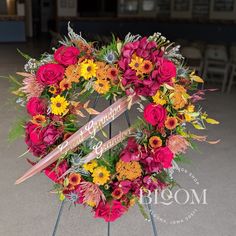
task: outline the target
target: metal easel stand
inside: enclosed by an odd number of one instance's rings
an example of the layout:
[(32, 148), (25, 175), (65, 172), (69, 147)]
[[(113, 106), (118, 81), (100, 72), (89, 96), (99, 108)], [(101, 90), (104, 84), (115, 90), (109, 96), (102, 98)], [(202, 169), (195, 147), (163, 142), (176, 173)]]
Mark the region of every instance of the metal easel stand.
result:
[[(145, 203), (146, 202), (150, 217), (150, 219), (153, 231), (153, 236), (158, 236), (156, 226), (154, 220), (152, 208), (151, 204), (149, 203), (148, 202), (146, 198), (144, 198)], [(56, 222), (54, 227), (52, 236), (56, 236), (57, 229), (59, 224), (63, 209), (65, 204), (65, 200), (63, 200), (60, 205), (60, 206), (57, 217)], [(125, 118), (127, 122), (128, 127), (132, 126), (131, 125), (130, 119), (129, 116), (128, 111), (125, 111)], [(107, 236), (110, 236), (111, 228), (111, 224), (109, 221), (107, 224)], [(113, 122), (109, 123), (109, 139), (111, 139), (112, 135), (112, 123)], [(93, 105), (94, 110), (97, 105), (99, 99), (99, 95), (97, 95), (93, 104)], [(112, 99), (110, 99), (109, 104), (112, 105)], [(90, 121), (91, 117), (91, 115), (89, 118)], [(111, 152), (111, 150), (108, 151)]]

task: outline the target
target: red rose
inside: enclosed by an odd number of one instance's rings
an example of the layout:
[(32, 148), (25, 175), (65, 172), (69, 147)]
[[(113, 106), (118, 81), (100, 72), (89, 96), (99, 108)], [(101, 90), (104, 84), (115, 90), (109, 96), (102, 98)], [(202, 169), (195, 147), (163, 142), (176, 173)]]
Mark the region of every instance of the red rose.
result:
[(78, 48), (71, 46), (72, 47), (60, 46), (62, 47), (58, 48), (54, 54), (54, 59), (59, 63), (65, 66), (68, 66), (77, 63), (78, 59), (78, 56), (80, 52)]
[(47, 152), (47, 147), (43, 142), (43, 136), (44, 130), (40, 128), (36, 125), (29, 122), (29, 123), (26, 124), (26, 126), (25, 141), (30, 151), (36, 156), (41, 156), (46, 154)]
[(30, 98), (26, 105), (27, 111), (31, 116), (34, 116), (40, 114), (45, 114), (47, 110), (47, 106), (44, 100), (37, 97), (34, 97)]
[(168, 147), (162, 147), (158, 149), (157, 148), (153, 156), (155, 162), (158, 162), (162, 164), (163, 168), (170, 168), (172, 165), (172, 160), (174, 156), (173, 154)]
[(95, 217), (98, 218), (105, 218), (103, 219), (107, 222), (112, 222), (116, 220), (117, 218), (121, 217), (126, 210), (126, 209), (119, 201), (113, 200), (110, 202), (103, 203), (102, 201), (101, 201), (95, 211)]
[(168, 60), (164, 59), (159, 61), (161, 62), (160, 63), (157, 72), (157, 79), (160, 85), (164, 83), (170, 83), (172, 78), (175, 77), (176, 77), (176, 67), (174, 63)]
[(159, 105), (156, 105), (151, 103), (147, 105), (144, 110), (144, 117), (147, 122), (154, 126), (157, 125), (158, 125), (159, 128), (164, 126), (164, 124), (167, 114), (166, 110), (163, 106)]
[(43, 135), (43, 142), (48, 145), (50, 145), (54, 144), (59, 137), (60, 137), (61, 133), (56, 127), (52, 125), (48, 125), (45, 129), (45, 131)]
[(50, 178), (53, 182), (57, 182), (59, 181), (58, 178), (60, 178), (68, 169), (68, 165), (66, 161), (65, 160), (63, 161), (58, 165), (56, 169), (55, 170), (56, 164), (53, 164), (48, 167), (44, 170), (45, 175)]
[(37, 72), (36, 77), (39, 82), (44, 85), (52, 85), (57, 83), (63, 79), (64, 74), (64, 70), (65, 70), (63, 66), (56, 64), (50, 63), (48, 64), (47, 64), (40, 66)]

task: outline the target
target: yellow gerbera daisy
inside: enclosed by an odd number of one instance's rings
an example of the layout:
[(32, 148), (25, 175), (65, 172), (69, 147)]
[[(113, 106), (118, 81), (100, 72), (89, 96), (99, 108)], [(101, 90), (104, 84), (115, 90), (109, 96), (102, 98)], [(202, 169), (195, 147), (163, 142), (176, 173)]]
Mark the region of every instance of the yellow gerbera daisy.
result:
[(64, 113), (66, 110), (69, 104), (63, 96), (57, 95), (56, 97), (52, 97), (51, 100), (51, 109), (52, 113), (56, 115), (60, 115)]
[(98, 68), (98, 66), (92, 61), (94, 60), (86, 60), (82, 62), (80, 68), (81, 69), (80, 73), (82, 77), (87, 80), (93, 77), (96, 77), (96, 72)]
[(100, 79), (99, 79), (97, 80), (96, 80), (93, 86), (94, 90), (98, 92), (100, 94), (105, 94), (110, 90), (110, 86), (109, 81)]
[(166, 104), (166, 100), (163, 98), (162, 93), (162, 92), (158, 90), (156, 94), (153, 96), (152, 97), (154, 102), (157, 104), (163, 105)]
[(141, 73), (141, 66), (143, 62), (143, 58), (136, 56), (134, 56), (129, 64), (130, 67), (138, 73)]
[(95, 169), (98, 165), (96, 160), (93, 160), (83, 165), (83, 168), (88, 171), (92, 173), (93, 173), (94, 167)]
[(110, 173), (106, 168), (101, 166), (102, 167), (99, 167), (95, 168), (92, 175), (93, 179), (93, 181), (95, 184), (102, 185), (106, 184), (110, 178)]

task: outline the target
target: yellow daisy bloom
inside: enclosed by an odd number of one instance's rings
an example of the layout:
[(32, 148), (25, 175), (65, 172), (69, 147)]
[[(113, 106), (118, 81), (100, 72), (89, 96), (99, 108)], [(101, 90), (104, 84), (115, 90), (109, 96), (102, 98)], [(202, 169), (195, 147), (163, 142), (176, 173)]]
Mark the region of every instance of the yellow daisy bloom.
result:
[(98, 92), (100, 94), (105, 94), (110, 90), (110, 86), (109, 81), (100, 79), (99, 79), (95, 81), (93, 86), (94, 90)]
[(95, 207), (96, 205), (96, 203), (92, 201), (88, 201), (90, 200), (86, 201), (86, 204), (91, 207)]
[(143, 58), (136, 56), (134, 56), (131, 61), (129, 65), (130, 67), (138, 73), (141, 73), (142, 68), (141, 67), (141, 66), (143, 62)]
[(81, 72), (80, 70), (80, 75), (85, 79), (87, 80), (93, 77), (96, 77), (96, 72), (98, 68), (97, 64), (92, 61), (94, 60), (86, 60), (82, 62), (80, 66)]
[(99, 167), (95, 168), (92, 175), (93, 179), (93, 181), (95, 184), (102, 185), (106, 184), (110, 178), (110, 173), (106, 168), (101, 166), (102, 167)]
[(97, 160), (93, 160), (83, 165), (83, 167), (85, 170), (90, 172), (93, 173), (94, 167), (95, 169), (98, 165), (96, 161)]
[(64, 113), (66, 111), (69, 104), (63, 96), (57, 95), (56, 97), (52, 97), (51, 100), (51, 109), (52, 113), (56, 115), (60, 115)]
[(193, 105), (188, 105), (187, 110), (188, 112), (193, 113), (195, 108), (195, 106)]
[(186, 122), (191, 122), (193, 119), (194, 118), (190, 115), (192, 114), (186, 113), (184, 115)]
[(152, 97), (154, 102), (157, 104), (163, 105), (166, 104), (166, 100), (163, 98), (162, 93), (161, 91), (157, 91), (157, 93), (153, 96)]

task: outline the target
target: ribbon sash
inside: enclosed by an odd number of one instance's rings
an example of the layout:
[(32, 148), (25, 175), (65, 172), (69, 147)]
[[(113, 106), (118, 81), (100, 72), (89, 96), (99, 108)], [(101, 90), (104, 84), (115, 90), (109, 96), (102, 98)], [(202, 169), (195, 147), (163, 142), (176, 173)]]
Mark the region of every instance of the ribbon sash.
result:
[(62, 155), (67, 153), (68, 151), (73, 149), (86, 140), (90, 137), (94, 137), (97, 132), (114, 120), (122, 114), (128, 109), (135, 103), (140, 99), (136, 96), (132, 97), (125, 97), (121, 98), (108, 107), (98, 115), (82, 127), (66, 140), (53, 150), (36, 164), (29, 169), (26, 173), (15, 182), (15, 184), (19, 184), (43, 170), (50, 165), (56, 161)]

